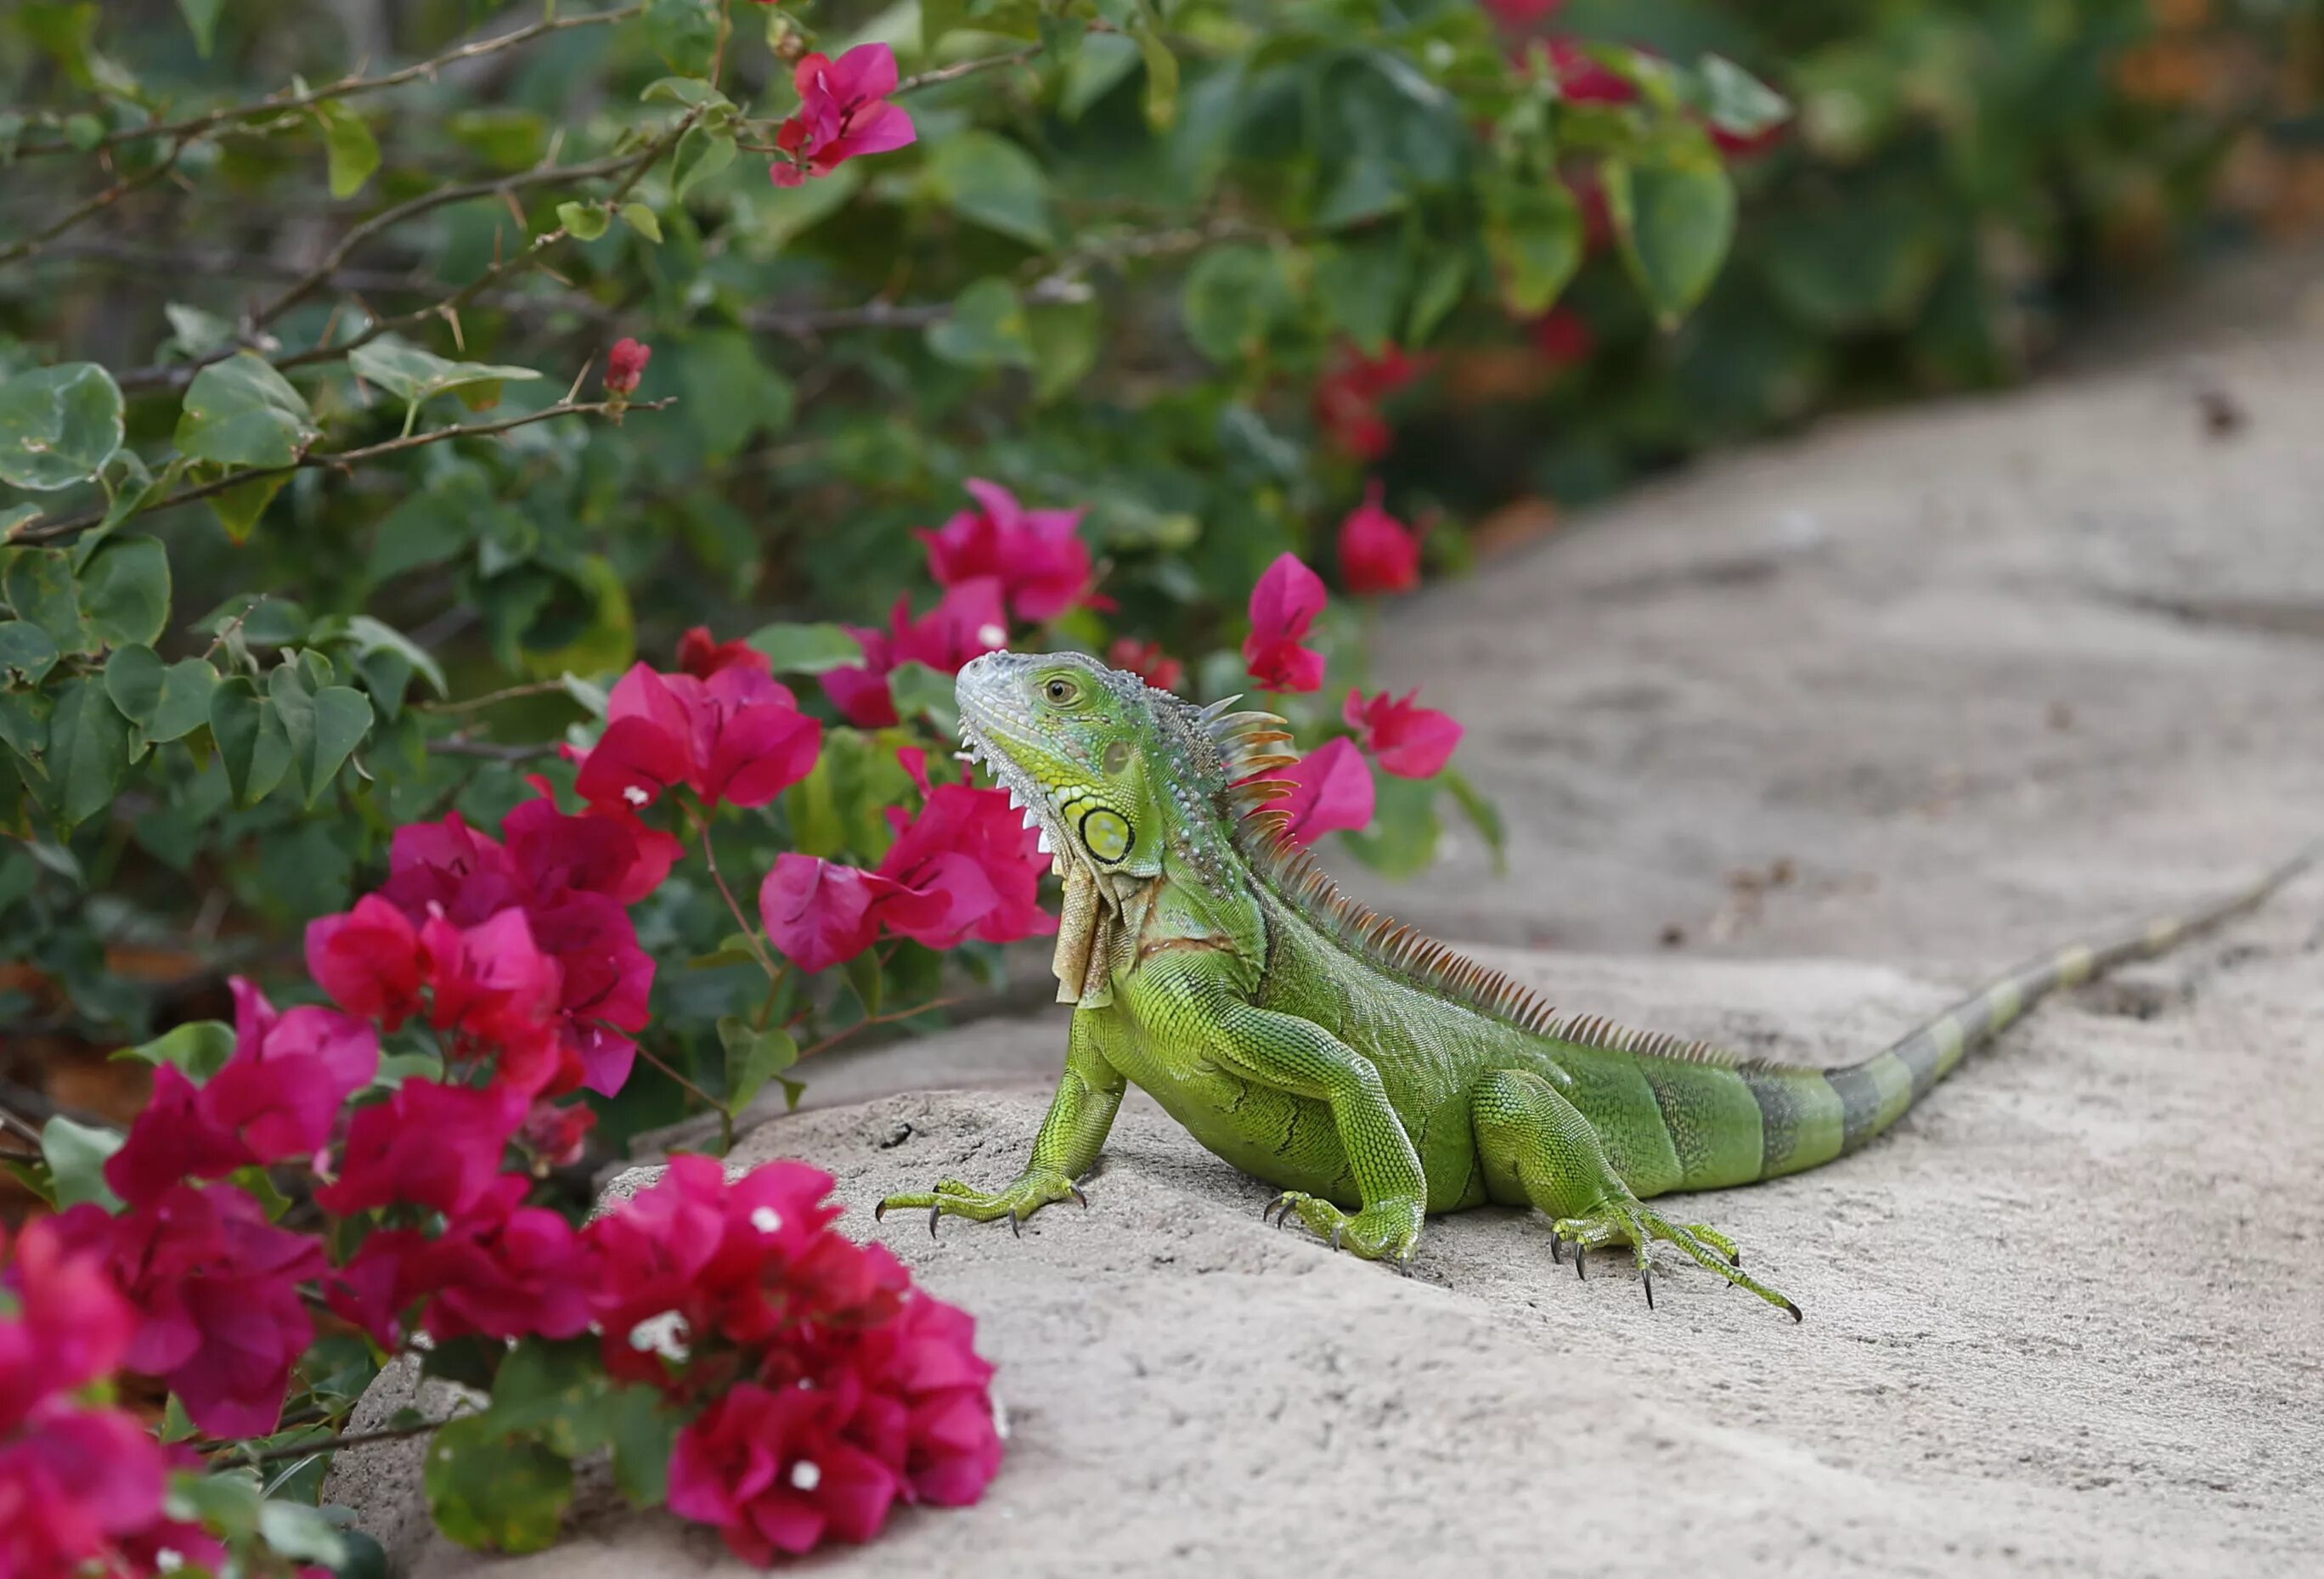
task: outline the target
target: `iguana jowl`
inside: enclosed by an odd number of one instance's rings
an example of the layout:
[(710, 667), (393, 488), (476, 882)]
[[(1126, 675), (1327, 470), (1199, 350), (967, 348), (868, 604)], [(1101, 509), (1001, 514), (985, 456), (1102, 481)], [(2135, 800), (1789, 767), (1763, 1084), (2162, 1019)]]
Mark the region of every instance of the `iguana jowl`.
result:
[(1650, 1247), (1659, 1241), (1799, 1318), (1797, 1305), (1741, 1270), (1735, 1243), (1705, 1224), (1672, 1222), (1643, 1204), (1666, 1193), (1731, 1187), (1815, 1167), (1863, 1146), (2043, 993), (2170, 946), (2254, 904), (2307, 864), (2304, 856), (2212, 908), (2070, 946), (2004, 974), (1869, 1059), (1833, 1070), (1740, 1058), (1720, 1048), (1555, 1011), (1523, 986), (1347, 900), (1286, 835), (1283, 721), (1268, 713), (1195, 706), (1080, 655), (989, 653), (959, 673), (964, 743), (1025, 806), (1066, 884), (1054, 967), (1073, 1012), (1065, 1069), (1023, 1173), (996, 1193), (946, 1179), (931, 1192), (892, 1196), (879, 1207), (1017, 1223), (1045, 1205), (1081, 1195), (1074, 1182), (1095, 1163), (1129, 1082), (1140, 1085), (1212, 1152), (1285, 1191), (1268, 1207), (1365, 1258), (1409, 1262), (1425, 1214), (1492, 1203), (1536, 1207), (1552, 1218), (1553, 1253), (1630, 1245), (1652, 1304)]

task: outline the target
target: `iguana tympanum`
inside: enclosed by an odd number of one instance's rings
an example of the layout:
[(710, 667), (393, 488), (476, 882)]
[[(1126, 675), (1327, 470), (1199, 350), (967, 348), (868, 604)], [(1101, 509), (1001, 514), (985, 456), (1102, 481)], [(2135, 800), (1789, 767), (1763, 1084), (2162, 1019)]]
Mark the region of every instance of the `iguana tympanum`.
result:
[(1490, 1204), (1535, 1206), (1552, 1219), (1552, 1254), (1629, 1245), (1652, 1304), (1650, 1247), (1660, 1242), (1799, 1318), (1794, 1302), (1742, 1271), (1736, 1244), (1709, 1226), (1665, 1219), (1643, 1203), (1665, 1193), (1727, 1187), (1816, 1167), (1863, 1146), (2042, 994), (2129, 959), (2144, 958), (2258, 901), (2301, 863), (2210, 909), (2063, 949), (2001, 976), (1869, 1059), (1831, 1070), (1757, 1060), (1582, 1014), (1559, 1015), (1526, 988), (1347, 900), (1286, 836), (1285, 727), (1273, 714), (1192, 705), (1080, 655), (988, 653), (963, 669), (957, 688), (964, 744), (1025, 807), (1065, 882), (1054, 967), (1073, 1011), (1065, 1071), (1023, 1173), (994, 1194), (950, 1179), (880, 1207), (1015, 1224), (1046, 1205), (1074, 1197), (1104, 1143), (1128, 1082), (1143, 1087), (1210, 1151), (1285, 1192), (1268, 1207), (1362, 1257), (1409, 1263), (1426, 1214)]

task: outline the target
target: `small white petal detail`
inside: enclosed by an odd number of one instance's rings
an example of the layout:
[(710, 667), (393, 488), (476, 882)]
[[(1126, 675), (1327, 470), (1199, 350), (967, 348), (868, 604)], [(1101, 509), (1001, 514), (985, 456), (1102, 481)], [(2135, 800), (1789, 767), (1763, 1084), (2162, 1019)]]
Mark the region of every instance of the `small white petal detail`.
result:
[(803, 1492), (813, 1492), (820, 1483), (822, 1473), (818, 1465), (812, 1461), (802, 1459), (793, 1464), (788, 1479), (792, 1488)]
[(649, 803), (650, 797), (645, 790), (635, 784), (624, 788), (622, 793), (623, 800), (632, 808), (641, 808)]
[(750, 1220), (752, 1226), (762, 1234), (772, 1234), (782, 1227), (782, 1217), (773, 1207), (761, 1205), (751, 1214)]

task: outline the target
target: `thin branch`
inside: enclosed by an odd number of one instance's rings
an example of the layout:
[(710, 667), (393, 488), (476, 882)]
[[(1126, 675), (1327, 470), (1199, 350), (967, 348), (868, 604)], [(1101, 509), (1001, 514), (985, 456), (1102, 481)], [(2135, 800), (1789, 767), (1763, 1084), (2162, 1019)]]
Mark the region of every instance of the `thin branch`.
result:
[(441, 70), (559, 31), (620, 23), (641, 14), (647, 7), (641, 1), (615, 10), (562, 18), (550, 17), (510, 32), (458, 46), (428, 60), (375, 78), (351, 77), (304, 92), (286, 92), (254, 103), (223, 108), (172, 123), (158, 123), (120, 129), (84, 150), (62, 140), (24, 145), (17, 151), (20, 157), (104, 150), (136, 141), (166, 136), (189, 140), (213, 132), (308, 108), (323, 102), (384, 90), (422, 78), (432, 78)]
[(840, 1044), (865, 1029), (909, 1019), (968, 1001), (969, 995), (954, 995), (930, 1000), (912, 1008), (872, 1015), (799, 1050), (797, 1057), (802, 1061)]
[[(307, 455), (287, 466), (245, 468), (180, 490), (138, 512), (149, 513), (222, 493), (248, 482), (283, 476), (300, 469), (347, 467), (426, 445), (457, 439), (493, 436), (541, 421), (571, 415), (595, 415), (663, 410), (676, 403), (674, 396), (650, 402), (631, 402), (618, 408), (612, 402), (564, 402), (494, 422), (456, 426), (416, 433), (355, 449)], [(94, 509), (60, 520), (34, 523), (18, 531), (11, 540), (19, 543), (45, 541), (75, 533), (100, 522), (105, 512)]]
[(718, 1099), (713, 1096), (694, 1082), (656, 1055), (642, 1043), (636, 1046), (637, 1055), (667, 1076), (685, 1091), (703, 1101), (706, 1105), (724, 1113), (724, 1109)]
[(503, 743), (456, 736), (429, 741), (427, 750), (432, 755), (469, 758), (512, 763), (523, 762), (555, 754), (560, 748), (556, 742)]
[(327, 1453), (377, 1442), (401, 1439), (434, 1431), (461, 1415), (457, 1411), (444, 1418), (315, 1439), (277, 1446), (239, 1455), (241, 1462), (257, 1464)]
[(531, 682), (506, 688), (458, 701), (422, 702), (416, 704), (416, 710), (446, 716), (484, 709), (509, 700), (565, 691), (565, 682), (560, 679)]
[(181, 139), (165, 156), (143, 171), (119, 180), (78, 207), (71, 209), (41, 231), (0, 248), (0, 266), (12, 263), (40, 249), (44, 244), (119, 201), (129, 193), (149, 184), (173, 171), (186, 146)]
[(706, 816), (697, 819), (701, 844), (706, 865), (722, 897), (761, 967), (771, 982), (779, 981), (783, 968), (777, 964), (737, 901), (717, 864), (709, 822)]

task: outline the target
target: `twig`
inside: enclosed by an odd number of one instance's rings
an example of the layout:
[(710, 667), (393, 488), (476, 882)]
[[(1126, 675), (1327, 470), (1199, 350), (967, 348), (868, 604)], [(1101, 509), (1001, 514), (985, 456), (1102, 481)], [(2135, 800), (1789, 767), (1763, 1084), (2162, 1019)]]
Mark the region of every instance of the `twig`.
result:
[(120, 180), (34, 234), (0, 248), (0, 264), (9, 263), (37, 251), (42, 245), (114, 204), (127, 194), (166, 175), (174, 169), (187, 144), (181, 139), (164, 157), (144, 171)]
[(709, 821), (706, 817), (697, 817), (697, 825), (706, 863), (720, 893), (758, 961), (771, 982), (779, 980), (782, 969), (773, 958), (736, 900), (716, 862)]
[(798, 1051), (798, 1059), (802, 1060), (825, 1051), (868, 1028), (909, 1019), (968, 1001), (968, 995), (954, 995), (930, 1000), (913, 1008), (868, 1017)]
[(315, 1439), (265, 1449), (241, 1455), (242, 1462), (254, 1464), (276, 1462), (309, 1454), (318, 1454), (381, 1441), (395, 1440), (431, 1432), (460, 1417), (460, 1410), (444, 1418)]
[(558, 753), (560, 745), (553, 742), (503, 743), (454, 736), (428, 742), (427, 750), (433, 755), (471, 758), (512, 763), (534, 760)]
[[(455, 426), (412, 434), (352, 450), (305, 455), (288, 466), (246, 468), (180, 490), (139, 512), (149, 513), (216, 494), (251, 481), (283, 476), (300, 469), (350, 466), (429, 444), (456, 439), (493, 436), (537, 422), (571, 415), (606, 414), (616, 410), (611, 402), (562, 402), (541, 410), (490, 423)], [(19, 531), (12, 540), (21, 543), (44, 541), (74, 533), (101, 522), (105, 512), (94, 509), (55, 521), (33, 523)], [(622, 410), (628, 412), (660, 411), (677, 403), (674, 396), (650, 402), (629, 402)]]
[(510, 687), (462, 700), (418, 703), (415, 709), (441, 716), (465, 713), (486, 708), (508, 700), (563, 691), (566, 684), (561, 679), (538, 681)]
[(667, 1076), (687, 1092), (703, 1101), (706, 1104), (723, 1113), (724, 1109), (719, 1101), (681, 1073), (650, 1051), (644, 1044), (639, 1043), (636, 1048), (637, 1055)]
[(510, 32), (457, 46), (441, 54), (376, 78), (352, 77), (304, 92), (286, 93), (249, 104), (223, 108), (177, 122), (122, 128), (84, 150), (62, 140), (24, 145), (17, 151), (20, 157), (102, 150), (141, 140), (166, 136), (189, 140), (217, 130), (307, 108), (323, 102), (387, 89), (420, 78), (430, 78), (445, 69), (559, 31), (619, 23), (641, 14), (647, 6), (641, 2), (611, 11), (561, 18), (550, 17)]
[(893, 97), (990, 70), (1002, 69), (1026, 62), (1043, 52), (1046, 46), (1037, 43), (1005, 54), (976, 58), (918, 73), (901, 79), (889, 96)]

